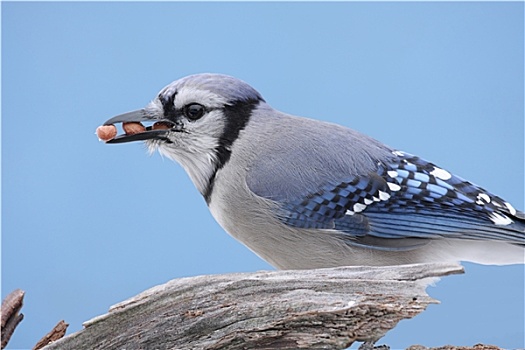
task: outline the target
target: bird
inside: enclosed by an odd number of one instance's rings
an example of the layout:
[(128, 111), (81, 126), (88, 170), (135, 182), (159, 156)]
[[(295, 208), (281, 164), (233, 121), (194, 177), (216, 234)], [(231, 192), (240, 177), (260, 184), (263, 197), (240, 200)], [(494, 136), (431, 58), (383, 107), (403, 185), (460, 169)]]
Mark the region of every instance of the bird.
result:
[(164, 87), (153, 100), (142, 109), (122, 114), (107, 120), (104, 125), (153, 122), (141, 132), (131, 134), (123, 133), (105, 142), (110, 145), (143, 140), (150, 152), (156, 152), (182, 165), (205, 201), (212, 215), (224, 230), (277, 269), (308, 269), (344, 266), (386, 266), (406, 264), (467, 261), (487, 265), (523, 264), (525, 252), (525, 214), (501, 198), (435, 164), (409, 153), (388, 146), (355, 130), (332, 123), (291, 115), (272, 108), (258, 91), (245, 82), (232, 76), (212, 73), (204, 73), (185, 76)]

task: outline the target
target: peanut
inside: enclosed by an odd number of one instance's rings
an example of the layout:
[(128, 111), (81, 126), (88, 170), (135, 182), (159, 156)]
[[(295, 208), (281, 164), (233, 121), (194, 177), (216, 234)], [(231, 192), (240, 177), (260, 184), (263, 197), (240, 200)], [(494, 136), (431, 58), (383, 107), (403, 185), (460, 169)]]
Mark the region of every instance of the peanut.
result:
[(117, 128), (113, 125), (101, 125), (103, 126), (99, 126), (96, 130), (96, 133), (99, 139), (103, 141), (108, 141), (114, 138), (117, 134)]
[(127, 135), (132, 135), (144, 132), (147, 130), (145, 128), (141, 123), (137, 122), (123, 122), (122, 125), (123, 129)]
[(153, 130), (157, 130), (170, 129), (171, 127), (168, 123), (164, 122), (157, 122), (153, 124), (152, 129)]

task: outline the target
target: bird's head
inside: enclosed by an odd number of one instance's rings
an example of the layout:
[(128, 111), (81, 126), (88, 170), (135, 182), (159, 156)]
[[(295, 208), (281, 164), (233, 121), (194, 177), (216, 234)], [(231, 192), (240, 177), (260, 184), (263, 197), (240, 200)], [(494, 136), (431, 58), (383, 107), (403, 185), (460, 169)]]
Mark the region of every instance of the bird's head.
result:
[(145, 141), (151, 152), (158, 150), (162, 154), (180, 163), (191, 177), (198, 190), (206, 197), (216, 173), (228, 160), (231, 154), (231, 146), (248, 122), (253, 111), (264, 100), (258, 92), (246, 83), (230, 76), (215, 74), (200, 74), (189, 76), (173, 82), (161, 90), (157, 97), (144, 108), (116, 116), (106, 121), (104, 125), (133, 122), (150, 122), (155, 124), (146, 127), (143, 132), (132, 134), (122, 134), (106, 142), (109, 144), (136, 141)]

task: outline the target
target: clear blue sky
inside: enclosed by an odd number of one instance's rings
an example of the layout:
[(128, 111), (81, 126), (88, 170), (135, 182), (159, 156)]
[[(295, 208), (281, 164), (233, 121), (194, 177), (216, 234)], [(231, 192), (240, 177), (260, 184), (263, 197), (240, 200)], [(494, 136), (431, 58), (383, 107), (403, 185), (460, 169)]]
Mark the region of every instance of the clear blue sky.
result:
[[(480, 185), (524, 210), (524, 4), (520, 3), (140, 3), (2, 3), (2, 298), (16, 287), (26, 291), (23, 321), (12, 338), (9, 348), (30, 348), (62, 318), (70, 324), (69, 332), (80, 330), (82, 322), (106, 312), (109, 307), (150, 287), (184, 276), (272, 269), (264, 262), (228, 235), (215, 222), (202, 199), (180, 166), (156, 154), (149, 157), (142, 144), (106, 145), (96, 140), (95, 127), (114, 115), (145, 106), (167, 83), (191, 73), (214, 72), (229, 74), (251, 83), (277, 110), (334, 122), (359, 130), (391, 146), (420, 156)], [(490, 267), (466, 264), (466, 275), (446, 277), (427, 292), (442, 301), (411, 321), (404, 321), (382, 340), (396, 350), (412, 344), (435, 346), (447, 344), (472, 345), (481, 342), (512, 348), (524, 347), (524, 266)]]

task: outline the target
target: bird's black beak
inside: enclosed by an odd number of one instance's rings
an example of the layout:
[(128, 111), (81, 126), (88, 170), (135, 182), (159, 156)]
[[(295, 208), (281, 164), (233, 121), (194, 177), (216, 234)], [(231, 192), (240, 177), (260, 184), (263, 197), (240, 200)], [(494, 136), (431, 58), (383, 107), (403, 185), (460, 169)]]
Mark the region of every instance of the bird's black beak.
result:
[(159, 120), (149, 115), (145, 109), (142, 109), (133, 111), (118, 115), (106, 121), (103, 125), (110, 125), (118, 123), (128, 123), (132, 122), (139, 123), (143, 121), (157, 122), (151, 126), (144, 127), (144, 131), (142, 132), (131, 134), (125, 134), (119, 135), (110, 140), (106, 141), (106, 143), (122, 143), (136, 141), (141, 141), (155, 139), (166, 139), (166, 136), (173, 125), (172, 123), (166, 120)]

